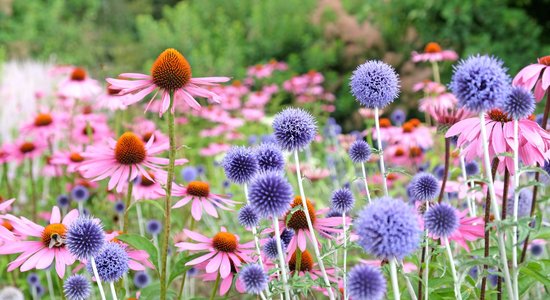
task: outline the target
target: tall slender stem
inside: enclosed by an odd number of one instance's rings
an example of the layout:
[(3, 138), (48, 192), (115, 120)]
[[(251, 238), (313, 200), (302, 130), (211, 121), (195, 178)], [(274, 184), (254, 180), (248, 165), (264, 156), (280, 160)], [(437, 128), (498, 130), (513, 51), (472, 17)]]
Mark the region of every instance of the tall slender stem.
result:
[(440, 74), (438, 64), (437, 62), (433, 61), (432, 63), (431, 61), (432, 67), (432, 69), (435, 82), (440, 83), (441, 83), (440, 76)]
[(468, 183), (468, 176), (466, 170), (466, 166), (464, 157), (461, 153), (460, 155), (460, 161), (463, 179), (467, 186), (468, 190), (466, 195), (468, 207), (469, 209), (469, 213), (471, 217), (475, 217), (476, 215), (475, 198), (474, 200), (471, 194), (470, 189), (473, 188), (473, 183)]
[(104, 290), (101, 283), (101, 280), (98, 273), (97, 268), (94, 257), (90, 257), (90, 261), (91, 263), (94, 276), (96, 278), (96, 282), (98, 286), (100, 293), (100, 295), (102, 300), (106, 300), (106, 298)]
[[(404, 276), (406, 283), (407, 289), (412, 300), (418, 300), (417, 296), (416, 295), (413, 287), (409, 278), (405, 273)], [(404, 265), (402, 260), (400, 263), (400, 265), (404, 270)]]
[[(348, 295), (347, 294), (347, 234), (346, 219), (346, 215), (344, 211), (342, 214), (343, 238), (343, 253), (344, 251), (343, 258), (343, 300), (347, 300)], [(369, 197), (369, 201), (370, 203), (370, 199)]]
[[(504, 184), (502, 200), (502, 212), (501, 217), (504, 221), (505, 220), (507, 216), (507, 204), (509, 188), (510, 173), (508, 169), (509, 168), (505, 168), (504, 179)], [(498, 275), (497, 280), (497, 300), (503, 299), (502, 298), (502, 277)]]
[(112, 296), (113, 300), (118, 300), (115, 287), (114, 288), (114, 284), (115, 283), (111, 282), (109, 283)]
[(438, 203), (441, 203), (445, 194), (445, 190), (446, 184), (448, 177), (449, 170), (450, 150), (450, 138), (445, 138), (445, 155), (444, 168), (444, 172), (442, 180), (442, 183), (438, 199)]
[(54, 292), (53, 284), (51, 276), (51, 268), (46, 270), (46, 276), (48, 287), (49, 292), (50, 296), (51, 299), (55, 299)]
[(280, 231), (278, 219), (275, 217), (273, 217), (273, 225), (275, 232), (275, 236), (277, 244), (277, 249), (278, 253), (279, 263), (281, 267), (280, 269), (281, 271), (285, 297), (286, 300), (290, 300), (290, 292), (288, 284), (287, 272), (286, 265), (283, 252), (282, 242), (280, 236)]
[(221, 276), (220, 277), (220, 273), (218, 270), (217, 275), (211, 294), (210, 299), (211, 300), (213, 300), (215, 297), (217, 291)]
[(519, 147), (519, 126), (518, 119), (514, 119), (513, 124), (513, 130), (514, 138), (513, 149), (514, 171), (513, 182), (514, 192), (513, 215), (513, 221), (514, 223), (512, 235), (512, 278), (513, 282), (514, 294), (515, 299), (519, 299), (519, 288), (518, 279), (519, 271), (518, 267), (517, 250), (518, 237), (517, 236), (518, 232), (518, 228), (517, 224), (518, 220), (519, 198), (519, 175), (520, 177), (519, 168), (519, 153), (518, 155)]
[(311, 237), (314, 250), (318, 263), (318, 264), (323, 276), (324, 282), (327, 288), (327, 291), (331, 300), (335, 299), (327, 273), (325, 269), (324, 263), (321, 257), (318, 242), (316, 236), (315, 230), (312, 223), (307, 204), (307, 200), (303, 186), (301, 173), (300, 170), (300, 164), (299, 159), (298, 150), (294, 150), (294, 155), (296, 172), (298, 184), (300, 192), (300, 196), (302, 201), (302, 206), (304, 214), (306, 218)]
[[(484, 258), (487, 258), (489, 256), (490, 238), (490, 228), (489, 224), (490, 220), (490, 213), (491, 207), (490, 194), (488, 190), (486, 194), (485, 204), (484, 219), (485, 228), (484, 235)], [(486, 291), (487, 275), (485, 275), (482, 279), (480, 290), (480, 300), (484, 300)], [(491, 172), (493, 177), (495, 176), (499, 162), (498, 157), (493, 159)], [(487, 270), (488, 266), (487, 264), (483, 264), (483, 273)]]
[(138, 201), (136, 204), (136, 210), (138, 218), (138, 224), (140, 235), (143, 236), (145, 235), (144, 225), (143, 220), (143, 216), (142, 212), (141, 205)]
[(126, 197), (124, 214), (123, 219), (123, 233), (128, 233), (127, 228), (128, 230), (129, 222), (129, 213), (133, 188), (133, 183), (134, 182), (130, 181), (128, 183), (128, 187)]
[(33, 163), (32, 158), (29, 158), (28, 161), (28, 174), (31, 184), (30, 183), (31, 197), (31, 201), (32, 217), (34, 222), (38, 221), (37, 220), (37, 205), (36, 188), (33, 171)]
[(457, 275), (455, 263), (453, 258), (453, 254), (447, 237), (443, 237), (443, 242), (447, 251), (448, 258), (451, 266), (452, 277), (453, 277), (455, 295), (456, 299), (461, 300), (462, 300), (462, 296), (460, 290), (460, 284), (458, 280)]
[(396, 264), (396, 260), (395, 258), (391, 258), (389, 261), (390, 267), (390, 271), (392, 286), (395, 300), (399, 300), (400, 298), (400, 293), (398, 284), (397, 271)]
[(5, 185), (7, 189), (7, 197), (9, 200), (12, 196), (12, 188), (10, 183), (9, 180), (8, 172), (9, 172), (8, 164), (7, 163), (3, 163), (3, 172), (2, 178), (3, 176), (3, 181), (2, 181)]
[(362, 163), (361, 164), (362, 171), (364, 183), (365, 186), (367, 199), (369, 204), (371, 203), (371, 198), (368, 185), (366, 172), (365, 169), (364, 162)]
[[(252, 227), (252, 232), (254, 236), (255, 245), (256, 249), (256, 253), (258, 257), (258, 262), (263, 271), (264, 267), (261, 256), (261, 251), (259, 239), (257, 233), (257, 229), (254, 225), (254, 227)], [(244, 191), (246, 199), (248, 204), (251, 202), (249, 202), (248, 191), (248, 187), (246, 183), (244, 185)]]
[[(426, 239), (425, 248), (423, 252), (425, 254), (425, 258), (423, 258), (425, 261), (424, 277), (425, 283), (425, 290), (424, 295), (425, 293), (425, 299), (428, 300), (429, 296), (429, 268), (430, 256), (429, 239), (428, 230), (426, 227), (425, 232), (425, 237)], [(425, 214), (429, 209), (429, 201), (426, 201), (426, 210)]]
[(384, 194), (385, 196), (389, 196), (387, 183), (387, 175), (385, 169), (382, 143), (380, 131), (379, 115), (379, 111), (378, 108), (375, 108), (375, 125), (377, 136), (377, 143), (380, 165), (381, 173), (383, 180), (383, 184)]

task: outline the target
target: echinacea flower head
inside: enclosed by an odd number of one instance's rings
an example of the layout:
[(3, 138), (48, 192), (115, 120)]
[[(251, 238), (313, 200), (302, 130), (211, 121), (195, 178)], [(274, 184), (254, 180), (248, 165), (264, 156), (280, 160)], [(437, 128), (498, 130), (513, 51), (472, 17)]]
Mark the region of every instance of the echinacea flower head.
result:
[(378, 300), (383, 299), (386, 291), (386, 281), (380, 269), (369, 265), (361, 264), (352, 268), (347, 275), (348, 279), (347, 293), (352, 299), (361, 300)]
[(272, 125), (277, 144), (284, 150), (289, 151), (300, 150), (308, 146), (315, 137), (317, 130), (315, 119), (310, 113), (302, 109), (296, 108), (287, 108), (275, 115)]
[(242, 268), (238, 274), (240, 279), (244, 285), (246, 292), (252, 294), (259, 294), (267, 288), (268, 280), (268, 276), (260, 266), (255, 264), (250, 264), (252, 265), (247, 265)]
[(134, 285), (139, 289), (141, 289), (149, 285), (151, 281), (151, 277), (144, 271), (139, 271), (141, 272), (137, 272), (134, 276)]
[(430, 42), (426, 44), (423, 53), (418, 53), (414, 50), (411, 55), (411, 60), (416, 63), (419, 62), (430, 62), (449, 61), (453, 61), (458, 59), (458, 55), (455, 51), (451, 50), (443, 50), (439, 44), (435, 42)]
[(509, 116), (514, 119), (521, 119), (526, 118), (534, 113), (535, 107), (535, 99), (533, 94), (528, 90), (526, 88), (517, 86), (518, 87), (513, 87), (507, 97), (500, 100), (500, 109)]
[(89, 77), (87, 72), (85, 69), (78, 67), (74, 67), (71, 71), (69, 76), (66, 79), (59, 83), (59, 94), (63, 96), (68, 98), (86, 101), (90, 100), (101, 92), (101, 87), (97, 81)]
[(76, 257), (80, 259), (85, 259), (97, 255), (105, 243), (105, 235), (101, 224), (97, 219), (93, 219), (89, 217), (80, 217), (71, 224), (66, 233), (66, 241), (69, 252)]
[(149, 234), (154, 235), (158, 235), (161, 233), (162, 229), (162, 224), (160, 221), (156, 220), (149, 220), (146, 225), (146, 230)]
[(216, 208), (224, 210), (231, 210), (237, 202), (231, 200), (221, 195), (215, 194), (210, 191), (210, 186), (207, 182), (199, 181), (190, 181), (186, 188), (178, 185), (173, 186), (172, 196), (179, 196), (183, 198), (174, 204), (171, 208), (179, 208), (191, 202), (191, 214), (194, 219), (198, 221), (201, 220), (203, 210), (209, 215), (215, 218), (219, 217)]
[(438, 179), (434, 176), (428, 173), (419, 173), (413, 177), (410, 184), (411, 190), (410, 190), (412, 198), (416, 200), (424, 201), (428, 201), (434, 199), (438, 194), (440, 190), (440, 184)]
[(359, 216), (354, 223), (359, 239), (358, 243), (368, 253), (382, 259), (388, 259), (397, 258), (398, 260), (408, 255), (418, 248), (420, 240), (420, 230), (418, 218), (413, 208), (402, 201), (387, 197), (383, 197), (375, 200), (360, 212)]
[(512, 84), (518, 86), (522, 86), (530, 90), (534, 89), (534, 95), (537, 102), (541, 101), (550, 86), (550, 55), (538, 58), (538, 63), (529, 65), (523, 68), (514, 78)]
[(297, 251), (294, 251), (291, 256), (288, 262), (289, 269), (292, 273), (297, 271), (300, 272), (307, 272), (313, 270), (314, 265), (314, 261), (312, 255), (307, 250), (303, 250), (301, 254), (300, 269), (296, 271), (297, 263)]
[(251, 205), (245, 205), (239, 210), (238, 217), (239, 224), (247, 228), (251, 228), (257, 226), (259, 223), (259, 216)]
[(450, 236), (458, 229), (459, 225), (459, 214), (457, 210), (449, 204), (445, 203), (439, 203), (429, 208), (424, 215), (424, 219), (425, 225), (428, 231), (432, 234), (437, 237), (441, 237), (446, 238)]
[(454, 66), (454, 72), (449, 87), (458, 100), (458, 106), (465, 108), (474, 113), (478, 113), (489, 110), (496, 107), (500, 99), (506, 98), (510, 90), (510, 79), (506, 69), (503, 65), (502, 61), (494, 57), (483, 55), (469, 56), (466, 60), (462, 60), (457, 66)]
[(264, 218), (279, 217), (285, 214), (290, 207), (290, 204), (293, 198), (293, 192), (292, 187), (288, 181), (283, 176), (280, 172), (274, 172), (272, 171), (259, 174), (251, 183), (249, 189), (249, 198), (250, 204), (255, 210), (260, 217)]
[(258, 161), (256, 157), (253, 152), (248, 148), (239, 146), (235, 146), (230, 149), (227, 153), (223, 160), (222, 164), (227, 178), (231, 181), (238, 184), (242, 184), (249, 183), (259, 170)]
[[(156, 90), (161, 96), (161, 107), (159, 112), (161, 116), (169, 109), (171, 100), (170, 97), (173, 92), (174, 98), (183, 99), (185, 103), (194, 109), (200, 109), (200, 105), (193, 97), (202, 97), (207, 98), (217, 103), (221, 100), (220, 96), (211, 91), (208, 87), (216, 86), (220, 83), (230, 81), (229, 77), (203, 77), (193, 78), (191, 66), (184, 56), (175, 49), (169, 48), (162, 52), (155, 61), (151, 69), (151, 75), (135, 73), (123, 73), (118, 76), (126, 79), (115, 79), (111, 78), (107, 79), (112, 88), (120, 90), (119, 95), (128, 95), (129, 97), (124, 104), (130, 105), (139, 101), (149, 94)], [(151, 99), (146, 110), (155, 98), (156, 94)], [(173, 105), (171, 113), (174, 113), (176, 105)]]
[[(524, 188), (520, 190), (518, 198), (519, 199), (518, 204), (518, 218), (524, 217), (530, 215), (533, 195), (532, 190), (528, 188)], [(514, 194), (512, 193), (507, 202), (507, 207), (508, 217), (511, 217), (513, 215), (515, 200)]]
[(92, 288), (90, 283), (86, 277), (82, 275), (72, 275), (64, 282), (63, 287), (64, 292), (65, 296), (68, 300), (84, 300), (89, 299), (91, 292)]
[(351, 92), (358, 102), (367, 108), (375, 108), (382, 109), (392, 102), (398, 97), (400, 85), (399, 82), (399, 78), (393, 67), (381, 61), (374, 60), (368, 61), (361, 65), (354, 71), (350, 80), (350, 84)]
[[(96, 263), (98, 274), (101, 280), (105, 282), (114, 282), (120, 279), (123, 275), (127, 273), (129, 269), (129, 258), (127, 253), (121, 245), (115, 242), (111, 242), (106, 244), (94, 258)], [(90, 274), (93, 274), (91, 263), (88, 263), (87, 268)]]
[(271, 143), (262, 143), (255, 149), (255, 153), (260, 171), (284, 171), (285, 163), (284, 155), (278, 145)]
[(353, 208), (355, 201), (353, 194), (350, 190), (346, 188), (342, 188), (334, 191), (331, 198), (331, 209), (341, 214), (349, 212)]
[(371, 149), (369, 145), (366, 141), (362, 140), (357, 140), (350, 146), (349, 151), (349, 155), (352, 162), (357, 163), (362, 163), (366, 162), (370, 159), (371, 155)]

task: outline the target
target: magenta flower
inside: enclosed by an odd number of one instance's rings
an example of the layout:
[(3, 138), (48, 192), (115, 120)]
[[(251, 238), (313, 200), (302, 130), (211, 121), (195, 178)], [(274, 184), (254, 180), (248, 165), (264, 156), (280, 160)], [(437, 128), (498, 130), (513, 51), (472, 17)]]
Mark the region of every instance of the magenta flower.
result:
[(81, 68), (74, 67), (71, 72), (70, 76), (60, 83), (58, 87), (59, 89), (59, 94), (65, 97), (73, 99), (77, 99), (86, 101), (90, 100), (101, 92), (101, 88), (99, 84), (96, 80), (90, 78), (85, 70)]
[(34, 119), (30, 122), (26, 124), (21, 127), (21, 133), (28, 134), (34, 134), (38, 137), (48, 138), (60, 133), (65, 130), (67, 119), (64, 114), (46, 112), (42, 112), (35, 115)]
[(186, 188), (178, 185), (174, 185), (172, 193), (172, 196), (184, 197), (171, 207), (174, 208), (178, 208), (183, 206), (192, 201), (191, 212), (194, 219), (198, 221), (201, 220), (203, 210), (208, 214), (215, 218), (218, 218), (217, 208), (225, 210), (231, 210), (237, 202), (231, 200), (217, 194), (211, 193), (209, 184), (207, 182), (197, 181), (191, 181)]
[[(152, 199), (150, 200), (158, 199), (165, 196), (165, 191), (162, 185), (166, 184), (167, 172), (163, 171), (159, 171), (155, 172), (148, 171), (149, 178), (143, 175), (137, 178), (136, 178), (133, 189), (132, 197), (137, 200), (141, 200)], [(152, 178), (153, 180), (148, 179)]]
[(522, 86), (530, 90), (534, 89), (534, 93), (536, 101), (540, 102), (550, 85), (550, 56), (545, 56), (538, 59), (538, 63), (529, 65), (523, 68), (514, 78), (512, 84), (518, 86)]
[(24, 139), (22, 138), (17, 140), (12, 144), (6, 145), (4, 149), (5, 149), (8, 154), (8, 158), (10, 161), (14, 161), (20, 164), (26, 159), (33, 159), (38, 157), (42, 155), (47, 148), (47, 144), (44, 140), (39, 138), (29, 139)]
[(468, 209), (459, 212), (459, 216), (460, 220), (458, 229), (447, 239), (454, 240), (459, 245), (464, 248), (468, 252), (470, 252), (467, 241), (471, 242), (484, 237), (485, 227), (483, 218), (479, 217), (468, 217)]
[(454, 61), (458, 59), (458, 56), (456, 52), (452, 50), (443, 50), (439, 44), (435, 42), (431, 42), (426, 45), (423, 53), (419, 53), (415, 51), (412, 52), (411, 57), (413, 62), (427, 62), (450, 61)]
[(68, 173), (72, 173), (77, 172), (78, 168), (84, 160), (83, 153), (78, 147), (70, 147), (70, 151), (59, 151), (53, 154), (49, 162), (51, 165), (58, 166), (66, 166)]

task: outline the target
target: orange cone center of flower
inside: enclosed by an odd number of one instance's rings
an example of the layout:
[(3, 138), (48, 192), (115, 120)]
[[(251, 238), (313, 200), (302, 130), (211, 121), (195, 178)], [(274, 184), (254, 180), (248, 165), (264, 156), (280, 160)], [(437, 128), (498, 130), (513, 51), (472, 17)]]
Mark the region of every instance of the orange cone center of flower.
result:
[(81, 133), (86, 136), (88, 135), (88, 129), (92, 135), (95, 133), (95, 129), (90, 125), (85, 127), (84, 127)]
[(232, 83), (233, 86), (238, 87), (242, 86), (242, 84), (240, 80), (234, 80)]
[(143, 162), (146, 156), (146, 152), (145, 145), (141, 139), (138, 136), (131, 132), (126, 132), (119, 138), (116, 144), (115, 149), (115, 157), (117, 161), (121, 164), (128, 165), (137, 164)]
[[(293, 229), (296, 231), (300, 229), (308, 229), (307, 219), (305, 213), (303, 209), (295, 211), (290, 218), (287, 224), (288, 227)], [(316, 220), (315, 209), (310, 200), (306, 198), (306, 203), (307, 209), (311, 219), (312, 224), (314, 224)], [(299, 205), (302, 205), (302, 199), (300, 196), (296, 196), (291, 206), (293, 208)], [(287, 219), (287, 215), (291, 213), (290, 210), (285, 217), (285, 221)]]
[[(124, 243), (118, 239), (116, 238), (118, 237), (113, 237), (110, 242), (121, 244)], [(123, 231), (119, 230), (117, 231), (113, 231), (111, 232), (116, 232), (119, 234), (116, 236), (121, 235), (123, 234)]]
[[(313, 266), (313, 259), (310, 253), (306, 250), (301, 253), (300, 268), (299, 272), (300, 271), (304, 271), (303, 272), (312, 270)], [(289, 267), (289, 268), (291, 272), (296, 270), (296, 252), (294, 252), (291, 257), (288, 263)]]
[(413, 118), (406, 123), (408, 123), (412, 124), (414, 127), (418, 127), (421, 123), (419, 119), (415, 118)]
[(120, 89), (113, 88), (111, 84), (108, 84), (107, 89), (108, 96), (109, 95), (118, 95), (118, 93), (122, 90)]
[(82, 108), (82, 114), (87, 115), (92, 113), (93, 111), (93, 110), (92, 106), (88, 105), (87, 105)]
[(76, 81), (84, 81), (87, 75), (85, 70), (81, 68), (76, 68), (72, 71), (71, 76), (71, 80)]
[(45, 126), (50, 125), (53, 121), (53, 119), (51, 115), (47, 113), (41, 113), (40, 115), (39, 113), (35, 119), (34, 124), (36, 126)]
[(504, 123), (507, 122), (512, 121), (512, 119), (508, 117), (508, 115), (502, 111), (498, 109), (494, 109), (490, 111), (489, 110), (488, 114), (491, 120), (498, 122)]
[(224, 252), (234, 252), (237, 248), (237, 240), (236, 236), (230, 233), (226, 232), (219, 232), (214, 236), (213, 241), (213, 246), (217, 251)]
[(391, 121), (387, 118), (380, 118), (379, 122), (380, 126), (380, 127), (384, 128), (388, 128), (391, 127)]
[(183, 55), (173, 48), (169, 48), (160, 54), (152, 66), (151, 73), (153, 81), (159, 88), (171, 91), (184, 87), (191, 79), (191, 68), (188, 62)]
[(71, 153), (69, 157), (70, 161), (75, 162), (82, 162), (84, 160), (84, 156), (83, 158), (79, 153), (75, 152), (74, 152), (72, 153)]
[(421, 148), (416, 146), (412, 146), (409, 150), (409, 155), (411, 158), (420, 157), (422, 154), (422, 150)]
[(403, 156), (405, 154), (405, 150), (403, 148), (399, 147), (398, 147), (395, 152), (394, 155), (398, 157)]
[(7, 229), (7, 230), (12, 231), (13, 231), (14, 228), (10, 222), (6, 220), (4, 220), (1, 225)]
[[(146, 177), (142, 175), (141, 178), (140, 185), (145, 187), (153, 185), (155, 182)], [(148, 175), (151, 177), (149, 178), (155, 179), (154, 174), (150, 172), (148, 172)]]
[(413, 124), (408, 122), (407, 122), (402, 125), (402, 129), (404, 133), (409, 133), (413, 132), (414, 128), (415, 128)]
[(425, 47), (424, 52), (427, 53), (434, 53), (441, 52), (442, 50), (441, 46), (438, 43), (434, 42), (429, 42)]
[(142, 139), (144, 142), (148, 142), (153, 135), (153, 132), (148, 132), (144, 134), (143, 133)]
[(538, 59), (539, 63), (545, 65), (550, 66), (550, 55), (546, 56), (545, 56)]
[(31, 152), (36, 149), (36, 146), (31, 142), (23, 142), (25, 143), (21, 144), (19, 148), (20, 152), (25, 153), (27, 153)]
[(52, 248), (53, 247), (60, 247), (64, 245), (65, 241), (65, 237), (66, 229), (65, 225), (58, 223), (54, 223), (56, 224), (51, 224), (46, 226), (42, 234), (42, 241), (46, 247)]
[(209, 184), (205, 182), (199, 181), (193, 181), (188, 184), (187, 189), (187, 194), (198, 197), (208, 197), (210, 193), (210, 191)]
[(386, 178), (389, 180), (393, 180), (397, 179), (397, 175), (393, 173), (389, 173)]

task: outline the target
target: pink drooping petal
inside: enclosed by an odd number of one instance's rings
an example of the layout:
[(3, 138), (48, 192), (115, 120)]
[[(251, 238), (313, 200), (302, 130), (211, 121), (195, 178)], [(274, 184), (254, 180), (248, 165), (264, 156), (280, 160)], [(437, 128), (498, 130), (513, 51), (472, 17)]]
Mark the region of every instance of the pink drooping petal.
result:
[(203, 235), (196, 232), (185, 229), (183, 231), (186, 236), (196, 241), (206, 243), (211, 243), (212, 241), (213, 240)]
[(221, 283), (220, 286), (220, 290), (219, 295), (222, 296), (226, 294), (229, 290), (232, 284), (233, 280), (233, 276), (228, 276), (224, 278), (223, 278)]
[(193, 218), (198, 221), (201, 220), (202, 215), (202, 211), (201, 202), (199, 199), (195, 198), (192, 202), (192, 206), (191, 211)]
[(205, 269), (207, 273), (213, 273), (218, 271), (222, 262), (223, 257), (223, 253), (217, 252), (216, 254), (210, 261), (206, 266), (206, 269)]
[(190, 261), (185, 264), (187, 266), (191, 266), (199, 264), (208, 260), (217, 253), (215, 252), (211, 252), (204, 255), (194, 259)]
[(220, 266), (220, 276), (223, 278), (225, 278), (230, 274), (231, 270), (231, 264), (228, 256), (227, 253), (222, 253), (222, 260)]
[(56, 224), (61, 222), (61, 216), (59, 208), (57, 206), (53, 206), (52, 211), (50, 218), (50, 224)]

